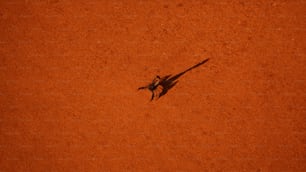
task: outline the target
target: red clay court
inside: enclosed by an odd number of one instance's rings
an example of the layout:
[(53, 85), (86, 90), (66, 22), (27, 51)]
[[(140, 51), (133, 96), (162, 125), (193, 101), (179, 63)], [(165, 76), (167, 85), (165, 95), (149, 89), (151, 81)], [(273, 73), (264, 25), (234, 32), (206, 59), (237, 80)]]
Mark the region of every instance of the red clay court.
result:
[[(0, 172), (21, 171), (212, 171), (254, 171), (297, 172), (306, 170), (306, 0), (224, 0), (156, 1), (44, 0), (1, 0), (0, 5)], [(208, 58), (210, 60), (176, 78), (177, 83), (161, 97), (150, 102), (151, 93), (147, 90), (136, 91), (138, 87), (149, 84), (156, 75), (163, 77), (168, 75), (175, 76)]]

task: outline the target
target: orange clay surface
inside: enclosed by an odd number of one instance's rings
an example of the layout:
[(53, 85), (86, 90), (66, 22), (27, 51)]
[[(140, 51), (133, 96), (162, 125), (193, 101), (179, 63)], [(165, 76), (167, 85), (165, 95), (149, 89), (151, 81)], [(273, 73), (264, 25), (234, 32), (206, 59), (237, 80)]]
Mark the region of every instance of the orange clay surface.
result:
[[(302, 0), (259, 0), (237, 1), (233, 0), (181, 1), (106, 1), (93, 0), (89, 1), (73, 0), (1, 0), (0, 5), (0, 171), (187, 171), (306, 171), (306, 84), (305, 80), (306, 66), (305, 50), (306, 46), (306, 2)], [(155, 76), (176, 75), (208, 58), (209, 61), (185, 73), (176, 79), (177, 83), (163, 96), (150, 102), (151, 94), (149, 90), (136, 91), (138, 87), (151, 83)]]

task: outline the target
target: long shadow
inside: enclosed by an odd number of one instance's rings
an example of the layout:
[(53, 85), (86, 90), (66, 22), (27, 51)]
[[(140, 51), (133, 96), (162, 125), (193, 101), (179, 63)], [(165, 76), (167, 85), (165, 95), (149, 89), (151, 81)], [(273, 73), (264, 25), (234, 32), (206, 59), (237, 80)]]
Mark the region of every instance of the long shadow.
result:
[(160, 97), (164, 96), (166, 93), (178, 83), (178, 79), (182, 76), (189, 71), (191, 71), (191, 70), (200, 66), (207, 62), (209, 59), (210, 58), (206, 59), (199, 63), (189, 68), (184, 71), (179, 73), (174, 76), (170, 75), (168, 75), (162, 78), (161, 79), (160, 85), (163, 87), (162, 91), (159, 96)]

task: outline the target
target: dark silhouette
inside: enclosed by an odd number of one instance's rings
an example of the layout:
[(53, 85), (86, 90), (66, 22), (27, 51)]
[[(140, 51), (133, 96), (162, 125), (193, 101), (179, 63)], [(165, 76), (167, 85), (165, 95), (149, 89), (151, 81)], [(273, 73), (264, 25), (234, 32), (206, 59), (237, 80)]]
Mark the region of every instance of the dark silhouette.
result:
[(151, 101), (152, 101), (155, 96), (154, 91), (160, 84), (161, 78), (157, 75), (155, 79), (153, 79), (153, 81), (149, 84), (147, 86), (139, 87), (138, 90), (144, 89), (148, 88), (151, 92), (152, 94), (150, 102)]
[(206, 59), (201, 62), (191, 67), (180, 73), (176, 74), (176, 75), (171, 77), (171, 75), (168, 75), (162, 78), (160, 84), (163, 88), (162, 92), (160, 93), (159, 97), (162, 97), (164, 95), (179, 82), (177, 81), (179, 77), (180, 77), (189, 71), (191, 71), (191, 70), (200, 66), (207, 62), (210, 59)]
[(161, 78), (157, 75), (155, 79), (149, 84), (148, 85), (143, 87), (139, 87), (138, 90), (144, 89), (148, 88), (152, 93), (151, 100), (152, 101), (155, 95), (154, 92), (154, 91), (160, 84), (162, 87), (162, 91), (159, 95), (159, 97), (162, 97), (164, 95), (172, 88), (178, 83), (177, 79), (189, 71), (200, 66), (201, 65), (207, 62), (210, 59), (206, 59), (201, 62), (191, 67), (184, 71), (179, 73), (174, 76), (168, 75), (166, 76)]

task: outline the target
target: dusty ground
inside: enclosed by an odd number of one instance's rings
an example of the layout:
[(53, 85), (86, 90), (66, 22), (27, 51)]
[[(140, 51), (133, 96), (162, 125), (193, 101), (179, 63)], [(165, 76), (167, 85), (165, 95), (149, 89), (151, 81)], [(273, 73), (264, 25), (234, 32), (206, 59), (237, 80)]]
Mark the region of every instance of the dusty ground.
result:
[[(261, 171), (306, 171), (306, 83), (305, 78), (306, 66), (306, 31), (306, 4), (305, 0), (225, 1), (150, 1), (103, 1), (93, 0), (89, 2), (78, 0), (1, 0), (0, 5), (0, 120), (0, 171)], [(150, 92), (146, 90), (137, 91), (138, 87), (148, 84), (156, 75), (165, 76), (171, 74), (173, 76), (208, 58), (208, 62), (189, 71), (177, 79), (178, 83), (159, 99), (150, 102)]]

